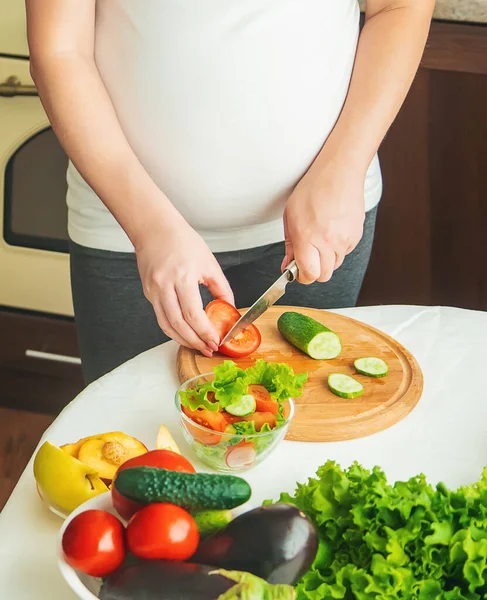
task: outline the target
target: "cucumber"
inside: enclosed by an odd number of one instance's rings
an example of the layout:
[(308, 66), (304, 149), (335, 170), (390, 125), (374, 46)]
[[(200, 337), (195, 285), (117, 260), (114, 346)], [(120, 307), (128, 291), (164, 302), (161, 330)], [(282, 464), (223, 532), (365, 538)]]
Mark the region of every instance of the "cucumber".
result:
[(242, 417), (250, 415), (254, 413), (256, 409), (256, 402), (255, 397), (249, 394), (244, 395), (238, 400), (229, 405), (225, 408), (226, 412), (234, 416)]
[(387, 363), (383, 360), (379, 358), (371, 357), (361, 358), (355, 360), (354, 365), (358, 373), (371, 377), (377, 378), (387, 376), (389, 369)]
[(328, 376), (328, 385), (331, 391), (336, 395), (342, 398), (350, 399), (358, 397), (364, 393), (364, 389), (361, 383), (349, 376), (344, 374), (335, 373)]
[(210, 510), (198, 512), (192, 515), (198, 527), (199, 533), (201, 538), (206, 538), (218, 532), (226, 527), (232, 520), (232, 514), (230, 510)]
[(174, 504), (191, 511), (233, 509), (243, 504), (249, 500), (251, 495), (251, 489), (249, 485), (244, 479), (235, 476), (203, 473), (185, 473), (153, 467), (140, 466), (126, 469), (118, 473), (114, 481), (115, 488), (120, 494), (128, 499), (141, 504), (149, 504), (161, 502), (166, 502)]
[(327, 360), (337, 358), (341, 352), (342, 348), (340, 339), (338, 335), (317, 321), (308, 316), (295, 312), (285, 312), (279, 317), (277, 325), (282, 336), (294, 346), (312, 358), (318, 360)]

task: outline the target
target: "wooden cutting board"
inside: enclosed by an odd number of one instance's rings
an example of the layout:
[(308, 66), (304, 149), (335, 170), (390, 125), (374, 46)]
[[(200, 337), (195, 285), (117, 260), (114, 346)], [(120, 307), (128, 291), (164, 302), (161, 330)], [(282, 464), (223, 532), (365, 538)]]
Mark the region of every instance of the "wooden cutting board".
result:
[[(408, 415), (419, 401), (423, 387), (423, 376), (418, 363), (411, 353), (395, 340), (375, 328), (345, 316), (321, 310), (280, 306), (273, 306), (255, 322), (262, 334), (262, 343), (259, 349), (247, 358), (235, 360), (242, 368), (247, 368), (260, 358), (267, 361), (288, 363), (296, 373), (307, 371), (309, 375), (302, 397), (295, 399), (296, 409), (295, 416), (290, 426), (286, 439), (295, 441), (326, 442), (347, 440), (367, 436), (390, 427)], [(281, 313), (289, 310), (301, 312), (321, 322), (340, 336), (343, 348), (341, 354), (337, 359), (326, 361), (313, 360), (289, 344), (280, 334), (277, 328), (277, 320)], [(229, 359), (219, 354), (210, 359), (193, 350), (180, 347), (177, 359), (178, 376), (181, 382), (198, 375), (211, 372), (214, 366)], [(363, 396), (355, 399), (342, 399), (333, 394), (327, 386), (327, 375), (337, 372), (351, 375), (361, 382), (365, 389)], [(355, 359), (372, 356), (384, 359), (390, 368), (387, 377), (375, 379), (357, 374), (353, 365)]]

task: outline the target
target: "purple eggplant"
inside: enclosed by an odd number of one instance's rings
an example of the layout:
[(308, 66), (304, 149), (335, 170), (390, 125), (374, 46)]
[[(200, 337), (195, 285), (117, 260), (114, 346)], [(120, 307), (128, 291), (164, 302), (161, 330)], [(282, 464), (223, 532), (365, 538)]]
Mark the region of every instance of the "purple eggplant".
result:
[(271, 585), (261, 579), (247, 573), (228, 572), (204, 565), (174, 561), (151, 560), (123, 566), (104, 580), (99, 596), (100, 600), (238, 600), (244, 598), (265, 598), (269, 600), (295, 600), (295, 592), (293, 586)]
[(222, 569), (250, 572), (272, 584), (285, 584), (294, 585), (312, 565), (318, 550), (319, 540), (317, 531), (313, 523), (301, 510), (290, 504), (281, 503), (257, 508), (239, 516), (231, 522), (222, 530), (211, 537), (201, 542), (196, 553), (191, 560), (200, 564), (211, 564)]

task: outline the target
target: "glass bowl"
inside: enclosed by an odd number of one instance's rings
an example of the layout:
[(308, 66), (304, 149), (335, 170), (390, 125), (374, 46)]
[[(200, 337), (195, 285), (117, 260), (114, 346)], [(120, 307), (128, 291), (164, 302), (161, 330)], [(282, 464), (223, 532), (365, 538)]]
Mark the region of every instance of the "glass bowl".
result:
[(194, 377), (183, 383), (178, 389), (175, 396), (175, 403), (184, 437), (194, 453), (204, 464), (219, 472), (230, 473), (244, 472), (256, 466), (266, 459), (275, 449), (286, 435), (294, 414), (294, 403), (291, 398), (286, 401), (289, 407), (287, 419), (280, 426), (265, 432), (253, 434), (238, 434), (227, 429), (223, 432), (216, 431), (195, 422), (183, 412), (179, 392), (187, 390), (199, 384), (211, 381), (214, 377), (213, 372)]

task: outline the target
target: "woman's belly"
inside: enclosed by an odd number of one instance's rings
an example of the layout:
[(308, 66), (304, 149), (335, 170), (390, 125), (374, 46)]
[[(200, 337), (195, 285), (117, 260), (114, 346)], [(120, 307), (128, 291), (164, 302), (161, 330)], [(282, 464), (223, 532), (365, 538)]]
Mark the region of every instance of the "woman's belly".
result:
[(345, 100), (353, 66), (358, 35), (359, 8), (355, 0), (142, 0), (97, 0), (96, 61), (125, 133), (133, 149), (151, 176), (189, 223), (198, 230), (217, 231), (262, 224), (280, 219), (286, 197), (318, 153), (337, 120)]

